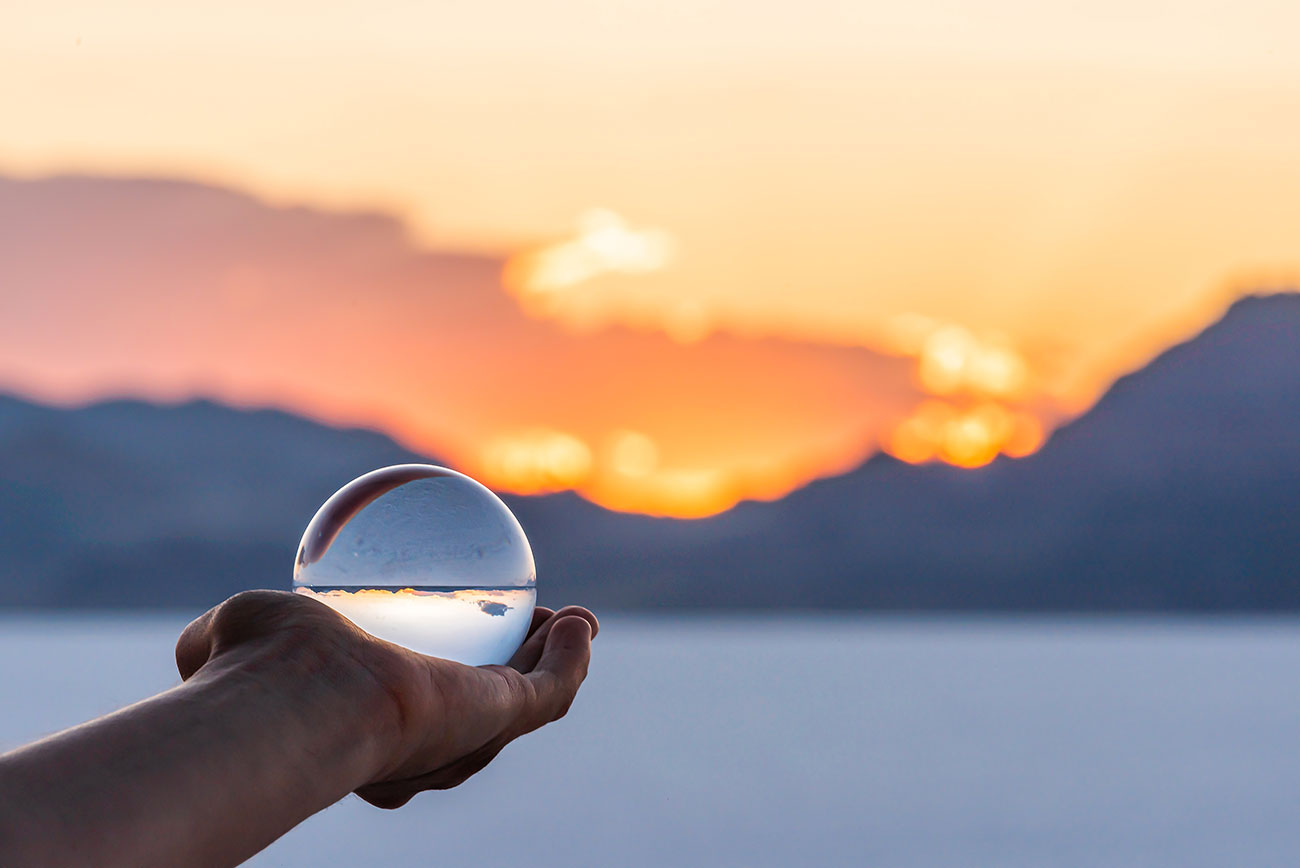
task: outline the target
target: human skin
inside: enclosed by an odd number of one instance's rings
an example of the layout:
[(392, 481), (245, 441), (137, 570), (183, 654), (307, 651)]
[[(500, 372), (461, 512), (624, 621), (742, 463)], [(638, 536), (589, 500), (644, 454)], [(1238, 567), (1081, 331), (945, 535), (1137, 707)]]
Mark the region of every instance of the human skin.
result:
[(585, 608), (537, 609), (528, 637), (508, 665), (473, 667), (421, 655), (368, 635), (320, 602), (286, 592), (256, 591), (236, 595), (187, 626), (175, 649), (183, 684), (124, 709), (0, 756), (0, 864), (7, 866), (231, 866), (245, 860), (309, 816), (353, 792), (379, 807), (395, 809), (423, 790), (453, 788), (487, 765), (508, 742), (564, 715), (585, 676), (598, 621)]

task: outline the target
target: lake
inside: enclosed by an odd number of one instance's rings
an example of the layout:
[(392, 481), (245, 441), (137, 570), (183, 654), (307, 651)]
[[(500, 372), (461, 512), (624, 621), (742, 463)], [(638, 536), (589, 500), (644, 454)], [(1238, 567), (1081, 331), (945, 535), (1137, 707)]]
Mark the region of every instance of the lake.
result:
[[(604, 618), (589, 679), (568, 718), (511, 746), (486, 771), (456, 790), (423, 795), (398, 812), (381, 812), (351, 797), (302, 825), (249, 864), (264, 866), (625, 866), (1272, 866), (1300, 862), (1300, 620), (756, 618)], [(0, 746), (8, 748), (175, 684), (171, 645), (186, 619), (173, 615), (36, 617), (0, 616)]]

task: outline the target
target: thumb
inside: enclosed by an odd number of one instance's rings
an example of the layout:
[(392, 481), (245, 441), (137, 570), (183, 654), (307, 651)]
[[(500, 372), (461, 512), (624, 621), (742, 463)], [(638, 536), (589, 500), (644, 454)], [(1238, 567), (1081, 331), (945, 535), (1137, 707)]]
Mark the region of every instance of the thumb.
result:
[(537, 714), (542, 723), (559, 719), (566, 713), (587, 674), (590, 659), (592, 630), (590, 622), (581, 616), (574, 615), (558, 619), (551, 628), (541, 657), (533, 671), (526, 676), (533, 684), (536, 692)]

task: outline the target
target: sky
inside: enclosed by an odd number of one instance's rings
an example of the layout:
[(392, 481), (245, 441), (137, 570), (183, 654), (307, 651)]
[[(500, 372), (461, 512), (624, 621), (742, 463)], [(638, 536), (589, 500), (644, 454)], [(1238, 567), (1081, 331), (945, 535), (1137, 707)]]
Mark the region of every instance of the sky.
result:
[[(883, 449), (907, 460), (975, 465), (1032, 451), (1052, 428), (1088, 407), (1113, 379), (1212, 321), (1236, 293), (1289, 281), (1300, 249), (1300, 57), (1290, 47), (1300, 9), (1286, 2), (908, 3), (575, 2), (393, 3), (203, 2), (184, 4), (52, 0), (0, 12), (0, 176), (31, 182), (6, 186), (8, 233), (0, 385), (62, 402), (120, 393), (276, 404), (334, 422), (373, 425), (514, 491), (574, 487), (605, 506), (674, 515), (708, 514), (745, 497), (773, 497)], [(286, 318), (313, 307), (319, 358), (283, 337)], [(176, 339), (124, 344), (104, 335), (105, 318), (145, 331), (171, 327)], [(399, 319), (453, 294), (456, 313), (424, 331)], [(95, 250), (106, 268), (69, 274), (81, 250)], [(158, 187), (112, 180), (152, 178), (197, 184)], [(251, 346), (242, 360), (220, 351), (232, 342)], [(41, 180), (83, 175), (80, 186)]]

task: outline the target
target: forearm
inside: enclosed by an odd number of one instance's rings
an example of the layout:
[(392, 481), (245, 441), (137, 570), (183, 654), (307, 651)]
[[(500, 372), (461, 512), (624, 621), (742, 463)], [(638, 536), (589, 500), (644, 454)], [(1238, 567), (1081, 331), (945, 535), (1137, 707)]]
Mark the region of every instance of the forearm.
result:
[(7, 865), (225, 866), (243, 861), (313, 813), (328, 806), (372, 778), (390, 749), (397, 725), (390, 699), (364, 668), (336, 655), (321, 654), (284, 642), (237, 649), (210, 662), (187, 683), (121, 711), (0, 757), (0, 863)]
[(322, 603), (284, 592), (250, 591), (237, 595), (188, 625), (177, 644), (177, 663), (185, 684), (116, 713), (0, 757), (0, 865), (10, 868), (29, 866), (230, 866), (248, 858), (304, 819), (353, 791), (379, 807), (399, 807), (420, 791), (453, 787), (484, 767), (509, 741), (564, 715), (585, 676), (597, 622), (586, 609), (537, 610), (529, 635), (507, 667), (472, 667), (422, 656), (370, 637)]

